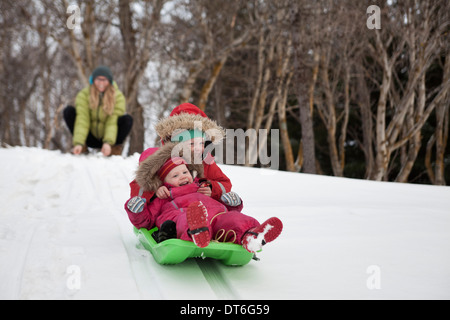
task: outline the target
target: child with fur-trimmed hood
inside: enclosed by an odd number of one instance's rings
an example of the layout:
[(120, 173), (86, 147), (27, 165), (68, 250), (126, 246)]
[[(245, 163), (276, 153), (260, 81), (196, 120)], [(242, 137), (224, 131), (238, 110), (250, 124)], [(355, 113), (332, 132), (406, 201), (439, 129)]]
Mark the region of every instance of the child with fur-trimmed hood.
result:
[[(190, 144), (191, 153), (198, 158), (200, 157), (203, 165), (203, 175), (208, 181), (207, 186), (201, 188), (200, 192), (210, 196), (217, 200), (231, 191), (232, 185), (230, 180), (215, 163), (214, 158), (209, 152), (204, 156), (205, 139), (210, 141), (214, 144), (219, 143), (225, 136), (225, 130), (214, 121), (208, 118), (206, 114), (195, 105), (188, 103), (183, 103), (173, 109), (169, 117), (161, 119), (157, 124), (155, 129), (160, 138), (163, 145), (169, 142)], [(139, 195), (141, 189), (134, 179), (130, 184), (130, 197)], [(155, 192), (157, 197), (163, 199), (169, 196), (166, 188), (163, 186)], [(154, 152), (155, 148), (149, 148), (143, 152), (139, 160), (140, 163), (147, 157), (150, 152)], [(140, 196), (148, 200), (155, 194), (146, 192)]]
[(184, 158), (182, 149), (176, 148), (177, 144), (167, 143), (158, 150), (152, 150), (146, 159), (141, 162), (136, 173), (136, 181), (142, 192), (154, 192), (163, 186), (169, 191), (169, 197), (162, 199), (155, 196), (148, 201), (138, 196), (130, 198), (124, 205), (132, 224), (138, 228), (145, 228), (149, 229), (156, 225), (160, 230), (162, 226), (168, 222), (175, 222), (176, 237), (183, 240), (192, 241), (199, 247), (205, 247), (213, 240), (242, 244), (244, 248), (250, 252), (258, 252), (263, 245), (274, 240), (281, 232), (283, 223), (277, 218), (271, 218), (261, 224), (255, 219), (240, 212), (242, 205), (235, 207), (227, 205), (199, 191), (204, 181), (203, 176), (204, 172), (201, 164), (190, 164), (190, 157)]

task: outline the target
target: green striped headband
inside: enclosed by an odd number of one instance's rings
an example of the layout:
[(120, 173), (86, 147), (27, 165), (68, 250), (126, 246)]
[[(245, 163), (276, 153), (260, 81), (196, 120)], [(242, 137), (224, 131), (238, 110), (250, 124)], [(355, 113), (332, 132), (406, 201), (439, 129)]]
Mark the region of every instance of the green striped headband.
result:
[(190, 140), (194, 138), (205, 138), (205, 134), (203, 131), (195, 129), (191, 130), (184, 130), (181, 132), (173, 136), (172, 135), (171, 141), (174, 142), (179, 142), (186, 141)]

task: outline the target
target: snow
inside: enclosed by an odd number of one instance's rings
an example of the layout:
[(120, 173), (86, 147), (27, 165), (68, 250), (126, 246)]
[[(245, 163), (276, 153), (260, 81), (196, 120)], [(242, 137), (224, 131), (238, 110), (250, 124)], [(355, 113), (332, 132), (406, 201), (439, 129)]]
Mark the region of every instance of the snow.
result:
[(138, 162), (138, 155), (126, 158), (115, 156), (106, 159), (100, 155), (77, 156), (34, 148), (15, 147), (0, 150), (0, 299), (450, 299), (450, 187), (444, 187), (368, 181), (220, 165), (233, 182), (233, 189), (244, 199), (244, 212), (262, 222), (275, 215), (283, 221), (284, 229), (281, 237), (266, 246), (258, 256), (261, 260), (242, 267), (226, 267), (214, 261), (195, 259), (173, 266), (158, 265), (150, 254), (139, 245), (123, 207), (129, 195), (129, 186)]

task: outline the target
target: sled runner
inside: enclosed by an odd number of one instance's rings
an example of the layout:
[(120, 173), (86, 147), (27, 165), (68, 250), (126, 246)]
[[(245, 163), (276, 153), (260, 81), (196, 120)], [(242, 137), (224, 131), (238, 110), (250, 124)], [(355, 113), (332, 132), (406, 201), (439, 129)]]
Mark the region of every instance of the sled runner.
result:
[(169, 239), (159, 243), (151, 235), (159, 229), (156, 227), (150, 230), (143, 228), (140, 229), (134, 228), (134, 231), (143, 247), (149, 251), (150, 251), (156, 261), (160, 264), (177, 264), (182, 262), (189, 258), (210, 258), (220, 260), (224, 265), (235, 266), (241, 266), (250, 262), (254, 255), (246, 250), (241, 245), (230, 243), (223, 243), (211, 242), (206, 248), (198, 248), (193, 242), (177, 239)]

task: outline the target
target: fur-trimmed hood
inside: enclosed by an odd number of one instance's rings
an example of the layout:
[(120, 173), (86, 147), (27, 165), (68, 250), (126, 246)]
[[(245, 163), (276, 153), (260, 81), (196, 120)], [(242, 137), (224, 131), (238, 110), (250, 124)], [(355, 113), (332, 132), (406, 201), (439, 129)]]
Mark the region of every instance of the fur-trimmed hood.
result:
[(205, 133), (207, 140), (211, 141), (215, 144), (217, 144), (225, 138), (225, 130), (214, 121), (199, 114), (184, 113), (181, 113), (162, 119), (156, 124), (155, 130), (164, 143), (170, 142), (172, 137), (185, 130), (192, 130), (196, 129)]
[[(164, 184), (157, 175), (158, 170), (162, 167), (167, 160), (172, 157), (182, 157), (189, 163), (191, 162), (189, 159), (190, 155), (184, 158), (182, 153), (182, 148), (173, 150), (177, 144), (168, 142), (140, 163), (136, 173), (136, 183), (145, 191), (155, 191)], [(187, 166), (193, 177), (203, 177), (203, 164), (187, 164)]]

